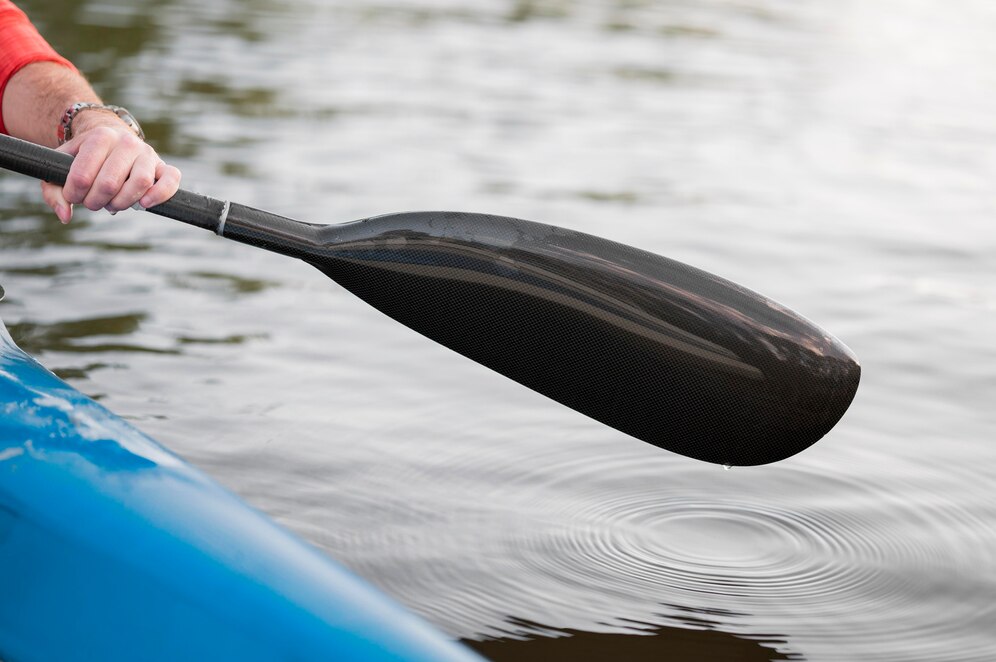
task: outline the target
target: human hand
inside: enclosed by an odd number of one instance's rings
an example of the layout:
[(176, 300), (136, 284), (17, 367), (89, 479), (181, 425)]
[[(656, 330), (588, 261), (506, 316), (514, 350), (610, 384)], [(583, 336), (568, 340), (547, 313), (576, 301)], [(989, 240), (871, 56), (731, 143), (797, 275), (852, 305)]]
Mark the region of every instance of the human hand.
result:
[(93, 212), (103, 208), (113, 213), (129, 208), (137, 202), (145, 209), (167, 201), (178, 190), (181, 176), (178, 169), (163, 162), (152, 147), (140, 139), (130, 127), (113, 114), (95, 110), (81, 113), (74, 122), (74, 137), (57, 149), (76, 156), (64, 186), (42, 182), (42, 197), (64, 225), (72, 219), (73, 204), (82, 204)]

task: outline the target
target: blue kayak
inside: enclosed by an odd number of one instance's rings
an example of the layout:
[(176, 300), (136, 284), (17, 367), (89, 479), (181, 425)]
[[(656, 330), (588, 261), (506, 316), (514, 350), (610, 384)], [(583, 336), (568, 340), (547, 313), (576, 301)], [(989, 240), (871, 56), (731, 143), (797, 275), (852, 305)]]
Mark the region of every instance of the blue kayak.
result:
[(0, 659), (9, 662), (95, 660), (106, 662), (141, 660), (362, 660), (368, 662), (403, 660), (463, 661), (480, 659), (259, 513), (163, 447), (65, 383), (17, 348), (0, 322)]

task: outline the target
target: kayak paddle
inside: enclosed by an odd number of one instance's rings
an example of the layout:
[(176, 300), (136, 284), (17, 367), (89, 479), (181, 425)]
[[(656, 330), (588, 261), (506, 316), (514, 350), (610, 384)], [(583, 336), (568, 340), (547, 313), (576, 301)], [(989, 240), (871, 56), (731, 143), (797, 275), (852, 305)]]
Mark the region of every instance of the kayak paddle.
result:
[[(385, 314), (445, 346), (605, 424), (664, 449), (712, 463), (743, 466), (776, 462), (811, 446), (834, 426), (850, 405), (859, 383), (860, 365), (848, 348), (828, 333), (787, 308), (727, 280), (655, 254), (576, 231), (513, 218), (461, 212), (417, 212), (389, 214), (337, 225), (310, 224), (180, 189), (172, 199), (147, 211), (215, 232), (220, 236), (306, 261)], [(63, 185), (73, 160), (72, 156), (6, 136), (0, 136), (0, 167)]]

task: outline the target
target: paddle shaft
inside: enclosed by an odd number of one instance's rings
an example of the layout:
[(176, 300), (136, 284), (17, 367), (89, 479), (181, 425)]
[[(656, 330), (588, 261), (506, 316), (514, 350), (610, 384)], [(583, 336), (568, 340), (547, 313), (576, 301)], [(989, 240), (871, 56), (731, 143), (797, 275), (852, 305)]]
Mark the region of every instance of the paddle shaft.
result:
[[(61, 185), (65, 184), (74, 159), (71, 155), (5, 135), (0, 135), (0, 166), (30, 177)], [(180, 189), (169, 201), (148, 209), (147, 211), (205, 229), (216, 232), (226, 202), (203, 195)]]
[[(298, 249), (312, 240), (316, 226), (244, 205), (228, 202), (180, 188), (169, 200), (145, 211), (210, 231), (230, 239), (297, 258), (303, 258), (307, 251)], [(64, 185), (74, 160), (71, 155), (6, 135), (0, 135), (0, 167), (47, 182)], [(275, 234), (279, 236), (279, 242), (272, 239)]]

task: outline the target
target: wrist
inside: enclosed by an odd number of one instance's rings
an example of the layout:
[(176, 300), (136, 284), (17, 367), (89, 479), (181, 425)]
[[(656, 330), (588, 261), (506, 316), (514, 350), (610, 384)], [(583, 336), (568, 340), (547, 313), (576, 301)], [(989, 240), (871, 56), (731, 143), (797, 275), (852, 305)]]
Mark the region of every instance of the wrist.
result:
[(71, 131), (73, 136), (77, 136), (97, 127), (106, 127), (116, 129), (122, 128), (129, 129), (128, 125), (116, 115), (109, 111), (94, 110), (83, 113), (81, 113), (73, 120)]
[(76, 136), (98, 127), (105, 127), (115, 129), (124, 129), (137, 135), (140, 139), (144, 140), (144, 134), (138, 123), (128, 110), (118, 106), (107, 106), (100, 104), (80, 102), (69, 107), (63, 115), (57, 131), (60, 145)]

